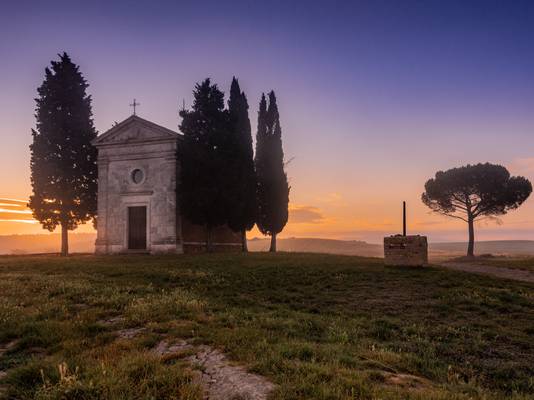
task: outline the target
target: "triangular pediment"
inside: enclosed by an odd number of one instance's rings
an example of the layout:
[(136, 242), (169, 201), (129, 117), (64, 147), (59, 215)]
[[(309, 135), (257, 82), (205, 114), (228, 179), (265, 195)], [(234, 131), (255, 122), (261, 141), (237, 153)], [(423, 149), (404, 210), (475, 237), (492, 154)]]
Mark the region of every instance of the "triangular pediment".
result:
[(97, 137), (93, 142), (95, 146), (111, 144), (118, 144), (139, 143), (163, 140), (175, 140), (181, 138), (180, 134), (166, 128), (134, 115), (133, 115), (128, 118)]

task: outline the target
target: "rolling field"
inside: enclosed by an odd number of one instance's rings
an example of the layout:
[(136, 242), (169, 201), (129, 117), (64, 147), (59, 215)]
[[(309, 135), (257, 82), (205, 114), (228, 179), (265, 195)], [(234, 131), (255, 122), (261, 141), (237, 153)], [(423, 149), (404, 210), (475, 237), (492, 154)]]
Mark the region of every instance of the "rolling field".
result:
[(384, 268), (381, 259), (317, 254), (253, 254), (181, 256), (123, 256), (109, 257), (75, 256), (64, 259), (53, 256), (17, 256), (0, 258), (0, 398), (18, 399), (202, 399), (202, 395), (185, 351), (162, 357), (153, 351), (162, 340), (184, 340), (222, 350), (229, 359), (277, 385), (269, 398), (273, 399), (534, 399), (534, 285), (436, 268)]

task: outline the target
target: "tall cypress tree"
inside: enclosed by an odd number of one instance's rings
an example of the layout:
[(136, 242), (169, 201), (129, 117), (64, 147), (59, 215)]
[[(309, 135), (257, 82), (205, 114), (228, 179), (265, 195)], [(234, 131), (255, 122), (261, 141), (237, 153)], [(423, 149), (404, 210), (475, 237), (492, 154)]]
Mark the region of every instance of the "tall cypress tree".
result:
[(183, 214), (194, 224), (204, 225), (206, 229), (206, 248), (208, 252), (212, 252), (212, 231), (214, 227), (222, 225), (227, 222), (228, 198), (228, 150), (229, 146), (228, 121), (228, 114), (224, 109), (224, 93), (220, 91), (216, 84), (212, 85), (209, 78), (194, 87), (194, 100), (192, 110), (183, 110), (179, 113), (182, 118), (180, 129), (184, 135), (184, 140), (179, 149), (178, 155), (181, 161), (181, 177), (178, 192)]
[(232, 152), (229, 161), (233, 172), (230, 177), (231, 181), (229, 186), (231, 201), (229, 205), (228, 225), (233, 230), (242, 234), (242, 251), (247, 252), (246, 231), (252, 229), (255, 223), (256, 211), (256, 176), (254, 166), (251, 126), (248, 113), (248, 102), (245, 93), (241, 91), (238, 81), (234, 76), (232, 81), (228, 106), (230, 122), (230, 129)]
[(76, 228), (78, 224), (86, 222), (96, 215), (97, 175), (96, 159), (97, 153), (91, 142), (97, 135), (92, 119), (91, 98), (86, 92), (88, 85), (78, 68), (64, 52), (58, 61), (51, 61), (51, 68), (46, 68), (44, 81), (38, 89), (39, 96), (36, 100), (36, 129), (32, 130), (33, 142), (30, 146), (31, 154), (30, 168), (33, 193), (30, 197), (29, 206), (33, 212), (33, 216), (50, 232), (60, 225), (62, 234), (61, 255), (68, 255), (68, 231)]
[(258, 116), (258, 130), (257, 134), (255, 163), (258, 183), (257, 188), (257, 225), (262, 233), (271, 236), (270, 252), (276, 252), (276, 237), (284, 228), (288, 219), (289, 187), (286, 174), (284, 170), (284, 158), (281, 135), (281, 128), (275, 94), (272, 90), (269, 94), (269, 104), (267, 108), (265, 96), (262, 94)]

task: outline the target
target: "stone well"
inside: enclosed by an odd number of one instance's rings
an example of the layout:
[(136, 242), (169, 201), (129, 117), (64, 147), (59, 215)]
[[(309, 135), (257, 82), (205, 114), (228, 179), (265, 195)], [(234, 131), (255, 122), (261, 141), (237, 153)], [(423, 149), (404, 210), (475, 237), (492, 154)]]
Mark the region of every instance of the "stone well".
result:
[(395, 235), (384, 238), (384, 262), (386, 266), (423, 266), (428, 264), (428, 245), (426, 236), (414, 235), (402, 236), (404, 235)]

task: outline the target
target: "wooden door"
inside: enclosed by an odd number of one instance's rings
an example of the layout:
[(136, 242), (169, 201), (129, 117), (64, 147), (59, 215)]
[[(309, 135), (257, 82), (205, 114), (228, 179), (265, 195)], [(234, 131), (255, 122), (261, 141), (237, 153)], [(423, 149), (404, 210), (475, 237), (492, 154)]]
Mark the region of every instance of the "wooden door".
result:
[(132, 207), (128, 207), (128, 249), (133, 250), (145, 250), (147, 247), (147, 206), (134, 206)]

